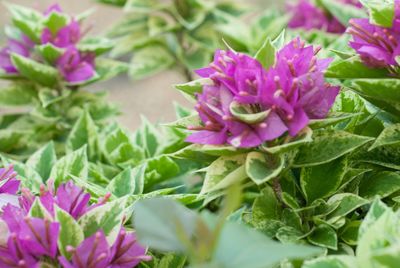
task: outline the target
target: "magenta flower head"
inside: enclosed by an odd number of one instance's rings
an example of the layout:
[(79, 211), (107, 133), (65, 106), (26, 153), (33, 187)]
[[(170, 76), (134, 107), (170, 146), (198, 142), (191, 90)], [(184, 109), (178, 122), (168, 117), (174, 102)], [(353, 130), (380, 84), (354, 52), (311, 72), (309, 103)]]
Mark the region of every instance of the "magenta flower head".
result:
[(57, 61), (56, 65), (62, 75), (67, 82), (72, 83), (78, 83), (86, 81), (92, 78), (95, 74), (94, 64), (94, 60), (92, 55), (82, 56), (80, 52), (74, 47), (68, 47), (65, 52)]
[(13, 53), (27, 57), (29, 57), (31, 53), (31, 51), (34, 45), (29, 39), (28, 37), (24, 36), (22, 36), (22, 40), (10, 39), (9, 38), (8, 43), (6, 47), (0, 50), (0, 69), (2, 69), (5, 73), (10, 74), (18, 74), (18, 71), (13, 64), (11, 60), (11, 54)]
[(81, 31), (79, 23), (72, 19), (71, 23), (65, 26), (60, 29), (55, 33), (52, 33), (50, 29), (49, 28), (45, 28), (42, 33), (41, 37), (41, 41), (43, 45), (44, 44), (50, 43), (57, 47), (62, 48), (73, 46), (79, 42), (81, 38)]
[(67, 182), (67, 183), (60, 185), (58, 189), (55, 197), (55, 201), (59, 207), (67, 212), (76, 219), (85, 213), (88, 208), (88, 204), (91, 196), (87, 193), (85, 193), (83, 189), (78, 187), (71, 181)]
[(108, 267), (109, 262), (110, 252), (108, 244), (104, 234), (101, 230), (83, 241), (77, 248), (70, 247), (69, 246), (67, 250), (72, 254), (72, 258), (70, 263), (64, 256), (59, 257), (59, 261), (64, 268), (79, 268), (83, 267), (104, 268)]
[(40, 266), (38, 259), (36, 258), (28, 252), (26, 247), (22, 243), (19, 239), (17, 233), (11, 233), (8, 239), (7, 243), (7, 247), (0, 247), (0, 267), (9, 268), (15, 267), (30, 268), (39, 268)]
[(202, 122), (202, 126), (192, 126), (188, 129), (197, 131), (187, 138), (188, 142), (213, 145), (224, 144), (246, 148), (258, 146), (267, 141), (273, 140), (288, 132), (291, 136), (295, 136), (307, 126), (310, 119), (318, 119), (326, 117), (339, 91), (339, 87), (333, 87), (325, 82), (323, 72), (330, 63), (330, 59), (319, 60), (315, 57), (319, 50), (312, 47), (305, 47), (303, 42), (299, 39), (295, 39), (276, 54), (276, 65), (266, 71), (257, 60), (243, 54), (227, 51), (216, 51), (214, 62), (209, 67), (196, 71), (200, 76), (211, 80), (213, 84), (204, 86), (202, 93), (198, 94), (196, 109)]
[(110, 253), (110, 264), (109, 268), (129, 268), (137, 266), (141, 261), (147, 261), (151, 260), (151, 256), (146, 255), (146, 249), (137, 243), (136, 235), (133, 232), (127, 233), (123, 227), (118, 236), (116, 241), (112, 247)]
[(18, 192), (20, 184), (20, 181), (16, 179), (17, 174), (14, 170), (13, 166), (9, 166), (8, 168), (0, 168), (0, 194), (10, 194), (14, 195)]
[[(330, 14), (327, 13), (324, 9), (317, 6), (309, 0), (300, 0), (295, 4), (291, 4), (287, 5), (287, 10), (292, 16), (292, 17), (288, 24), (289, 28), (302, 28), (306, 30), (316, 29), (325, 31), (331, 33), (344, 33), (346, 29), (337, 19)], [(357, 7), (361, 7), (361, 3), (356, 0), (338, 0), (344, 3), (353, 5)]]
[(353, 37), (353, 41), (350, 42), (350, 46), (358, 53), (365, 64), (371, 67), (392, 69), (393, 66), (400, 66), (396, 59), (400, 54), (400, 1), (395, 1), (395, 15), (392, 27), (388, 28), (371, 24), (368, 19), (352, 19), (350, 22), (350, 26), (347, 31)]

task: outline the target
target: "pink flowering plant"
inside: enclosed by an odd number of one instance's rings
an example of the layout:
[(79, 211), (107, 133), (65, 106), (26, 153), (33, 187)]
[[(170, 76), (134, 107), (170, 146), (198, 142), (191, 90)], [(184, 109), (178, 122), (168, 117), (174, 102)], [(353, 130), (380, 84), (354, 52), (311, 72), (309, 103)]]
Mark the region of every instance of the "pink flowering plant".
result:
[(12, 17), (12, 23), (7, 29), (6, 34), (7, 40), (4, 46), (0, 51), (0, 77), (6, 81), (5, 86), (0, 91), (0, 106), (5, 107), (27, 107), (21, 111), (29, 111), (16, 113), (11, 110), (1, 116), (2, 125), (0, 131), (8, 134), (13, 141), (9, 140), (11, 144), (0, 146), (0, 151), (10, 154), (17, 154), (22, 155), (26, 152), (31, 151), (53, 139), (62, 143), (81, 113), (86, 109), (92, 114), (98, 124), (117, 114), (116, 109), (105, 101), (104, 94), (87, 92), (81, 89), (85, 85), (110, 78), (126, 70), (125, 65), (111, 60), (104, 59), (98, 57), (111, 49), (114, 44), (105, 38), (89, 36), (90, 27), (84, 25), (85, 14), (74, 16), (65, 13), (59, 5), (53, 5), (42, 13), (35, 10), (12, 4), (6, 4)]
[(124, 228), (126, 199), (119, 199), (108, 202), (110, 195), (105, 196), (92, 204), (90, 194), (70, 181), (62, 183), (55, 188), (54, 181), (48, 179), (47, 186), (42, 185), (38, 197), (26, 188), (19, 189), (19, 182), (12, 167), (0, 169), (1, 195), (6, 193), (15, 197), (14, 201), (1, 206), (0, 219), (6, 226), (2, 231), (6, 232), (6, 237), (0, 247), (0, 267), (53, 267), (76, 268), (91, 267), (95, 268), (108, 267), (129, 268), (137, 266), (141, 261), (148, 261), (152, 258), (146, 254), (146, 248), (142, 247), (137, 241), (135, 233)]

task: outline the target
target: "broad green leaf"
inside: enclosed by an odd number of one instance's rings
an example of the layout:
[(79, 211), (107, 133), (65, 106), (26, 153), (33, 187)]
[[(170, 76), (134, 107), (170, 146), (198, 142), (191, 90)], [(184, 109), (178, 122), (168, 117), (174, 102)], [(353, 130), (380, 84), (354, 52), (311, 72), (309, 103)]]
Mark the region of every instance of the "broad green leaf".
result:
[(144, 174), (146, 167), (145, 165), (141, 165), (132, 169), (133, 168), (128, 168), (123, 171), (114, 178), (109, 184), (106, 189), (110, 192), (117, 197), (122, 197), (128, 195), (132, 195), (133, 193), (140, 194), (143, 192)]
[(165, 251), (182, 252), (186, 251), (186, 246), (180, 238), (183, 234), (188, 238), (192, 238), (195, 232), (197, 221), (199, 221), (198, 215), (194, 212), (170, 199), (157, 197), (157, 198), (141, 200), (136, 203), (134, 208), (133, 221), (134, 226), (138, 239), (142, 245), (148, 246), (154, 249)]
[(390, 208), (388, 206), (378, 199), (375, 199), (375, 200), (372, 204), (367, 214), (364, 218), (360, 227), (359, 234), (359, 241), (362, 237), (373, 224), (383, 215), (388, 212), (390, 212)]
[(0, 89), (0, 105), (5, 106), (18, 106), (29, 105), (33, 104), (37, 94), (35, 88), (31, 85), (27, 83), (13, 83), (11, 84), (10, 84), (5, 88)]
[(359, 187), (359, 195), (364, 198), (368, 199), (372, 199), (378, 196), (384, 198), (400, 190), (400, 175), (394, 172), (385, 171), (376, 173), (364, 177), (361, 181)]
[(35, 199), (28, 213), (30, 217), (52, 220), (52, 217), (48, 210), (44, 207), (39, 198), (35, 198)]
[(52, 168), (50, 175), (50, 178), (54, 179), (56, 186), (71, 179), (71, 175), (85, 179), (87, 178), (88, 172), (88, 162), (87, 155), (86, 150), (87, 152), (86, 146), (78, 150), (68, 154), (62, 158), (58, 160)]
[(98, 76), (98, 79), (94, 80), (93, 82), (105, 81), (113, 78), (119, 75), (128, 71), (129, 67), (126, 63), (114, 60), (104, 58), (100, 58), (96, 60), (96, 72)]
[(304, 132), (300, 133), (295, 137), (291, 137), (286, 140), (285, 143), (270, 146), (266, 145), (262, 145), (263, 149), (264, 150), (272, 154), (277, 154), (287, 152), (297, 148), (301, 146), (302, 145), (312, 142), (312, 138), (313, 132), (310, 128), (306, 128)]
[(375, 68), (373, 69), (365, 66), (358, 56), (356, 56), (343, 60), (339, 60), (331, 64), (328, 68), (325, 74), (326, 78), (352, 79), (359, 78), (381, 78), (388, 77), (388, 71), (384, 69), (379, 69)]
[(359, 0), (368, 11), (370, 15), (370, 22), (373, 24), (378, 25), (384, 27), (392, 27), (393, 23), (393, 19), (395, 15), (395, 1), (391, 0)]
[(89, 160), (97, 160), (98, 156), (99, 147), (98, 142), (98, 134), (97, 127), (95, 123), (91, 117), (88, 111), (84, 111), (79, 119), (77, 120), (70, 133), (67, 140), (67, 148), (73, 151), (80, 149), (83, 146), (87, 145), (88, 155)]
[(212, 85), (213, 83), (213, 81), (211, 79), (207, 78), (202, 78), (186, 83), (182, 84), (178, 84), (174, 85), (175, 88), (180, 91), (193, 97), (194, 97), (196, 93), (201, 93), (205, 85)]
[(71, 246), (76, 248), (85, 238), (84, 233), (82, 227), (78, 223), (70, 214), (56, 206), (55, 207), (55, 219), (60, 225), (60, 230), (58, 240), (58, 247), (62, 255), (69, 259), (72, 254), (67, 250), (67, 246)]
[(333, 218), (345, 216), (351, 212), (359, 208), (360, 207), (369, 203), (369, 201), (357, 195), (349, 193), (340, 193), (342, 194), (337, 194), (331, 197), (328, 201), (328, 205), (332, 205), (339, 204), (334, 211), (331, 212), (328, 216), (329, 218)]
[(244, 105), (240, 104), (237, 102), (233, 101), (230, 105), (230, 111), (234, 117), (235, 117), (246, 123), (250, 124), (254, 124), (263, 122), (267, 118), (271, 111), (272, 110), (268, 110), (256, 113), (253, 113), (251, 107), (249, 106)]
[(47, 44), (41, 45), (36, 47), (40, 53), (47, 62), (51, 64), (54, 64), (63, 53), (64, 52), (63, 49), (58, 48), (53, 45), (54, 44), (48, 43)]
[(18, 5), (7, 3), (6, 5), (12, 16), (12, 20), (14, 25), (23, 33), (29, 37), (32, 41), (36, 42), (40, 42), (40, 30), (39, 23), (42, 19), (42, 14), (35, 10), (25, 7)]
[(262, 64), (265, 69), (268, 69), (275, 64), (276, 56), (275, 57), (276, 49), (269, 38), (267, 38), (262, 46), (257, 52), (255, 56), (255, 60), (256, 59)]
[(370, 148), (369, 150), (372, 150), (378, 147), (388, 145), (398, 145), (400, 142), (400, 124), (394, 124), (386, 127), (378, 137)]
[(313, 142), (306, 144), (299, 149), (294, 165), (297, 167), (318, 165), (327, 163), (353, 151), (374, 139), (373, 138), (356, 135), (344, 131), (332, 130), (322, 130), (314, 133), (313, 138)]
[(51, 12), (44, 20), (43, 22), (44, 26), (48, 28), (54, 36), (55, 35), (56, 35), (60, 29), (66, 26), (69, 22), (69, 17), (65, 14), (64, 14), (57, 12)]
[(354, 256), (339, 255), (335, 255), (331, 256), (326, 256), (315, 259), (305, 261), (304, 266), (303, 264), (302, 268), (357, 268), (358, 266), (356, 259)]
[(363, 18), (367, 17), (367, 15), (364, 11), (364, 10), (349, 4), (340, 3), (334, 0), (322, 0), (322, 2), (324, 6), (334, 17), (340, 21), (342, 25), (347, 26), (349, 26), (349, 23), (350, 19), (357, 18)]
[(42, 85), (50, 87), (54, 86), (56, 84), (59, 77), (59, 72), (54, 68), (37, 62), (31, 59), (21, 56), (17, 54), (13, 53), (11, 56), (12, 61), (14, 65), (23, 76)]
[(132, 78), (137, 80), (145, 78), (167, 69), (172, 65), (173, 65), (175, 61), (173, 57), (170, 53), (164, 46), (155, 44), (154, 45), (148, 46), (136, 51), (131, 63), (129, 74)]
[(246, 170), (245, 168), (246, 154), (241, 154), (234, 156), (223, 156), (219, 158), (210, 165), (206, 170), (206, 174), (202, 189), (200, 194), (204, 194), (223, 189), (225, 189), (235, 183), (240, 182), (247, 178)]
[(333, 114), (329, 114), (327, 118), (321, 119), (316, 119), (310, 120), (309, 126), (314, 129), (319, 128), (327, 127), (328, 126), (335, 125), (344, 121), (354, 118), (354, 117), (362, 115), (362, 113), (331, 113)]
[(50, 178), (49, 177), (51, 172), (52, 167), (53, 167), (57, 160), (56, 154), (53, 142), (49, 142), (49, 143), (37, 151), (31, 156), (28, 159), (26, 164), (38, 172), (41, 177), (42, 177), (43, 181), (45, 181)]
[(83, 40), (79, 43), (77, 47), (80, 50), (78, 51), (95, 53), (96, 55), (100, 55), (105, 53), (111, 50), (115, 44), (115, 42), (109, 39), (101, 37), (91, 37)]
[(195, 114), (185, 117), (181, 118), (174, 122), (165, 125), (169, 127), (170, 127), (186, 129), (191, 126), (200, 126), (201, 124), (201, 120), (199, 116), (200, 115)]
[[(126, 12), (147, 12), (151, 11), (157, 7), (157, 4), (159, 4), (159, 0), (123, 0), (125, 1), (124, 10)], [(102, 0), (105, 1), (123, 1), (121, 0)]]
[(140, 147), (144, 149), (147, 157), (149, 158), (155, 156), (160, 146), (161, 141), (161, 137), (158, 132), (154, 125), (152, 125), (143, 115), (141, 118), (142, 124), (140, 128), (136, 134), (136, 142)]
[(308, 237), (308, 241), (312, 244), (317, 246), (324, 247), (335, 250), (337, 249), (337, 245), (338, 241), (337, 235), (334, 229), (328, 225), (322, 224), (318, 226), (313, 230), (313, 231)]
[(47, 88), (40, 88), (38, 96), (40, 101), (43, 108), (46, 108), (51, 105), (66, 99), (67, 98), (71, 95), (71, 90), (62, 90), (61, 94), (59, 91), (53, 89)]
[(358, 79), (353, 81), (353, 89), (357, 92), (363, 96), (379, 100), (400, 103), (400, 92), (397, 90), (400, 85), (400, 80), (392, 78), (388, 78), (386, 79)]
[(174, 160), (170, 157), (165, 155), (159, 156), (146, 161), (147, 167), (145, 173), (145, 188), (147, 188), (176, 176), (179, 174), (180, 168)]
[(120, 198), (93, 209), (86, 213), (79, 219), (78, 223), (83, 229), (86, 238), (94, 234), (99, 230), (103, 230), (109, 244), (112, 245), (115, 241), (119, 233), (124, 216), (125, 206), (126, 208), (127, 198)]
[(358, 241), (358, 232), (362, 221), (353, 221), (349, 223), (345, 225), (345, 226), (339, 235), (341, 240), (342, 240), (347, 244), (352, 246), (356, 246)]
[(284, 224), (279, 222), (281, 214), (282, 209), (278, 200), (273, 190), (270, 186), (266, 186), (261, 192), (261, 196), (257, 197), (254, 202), (252, 208), (251, 225), (260, 231), (266, 234), (270, 237), (275, 237), (277, 230)]
[(222, 230), (213, 259), (224, 267), (237, 268), (255, 268), (274, 267), (280, 263), (283, 259), (302, 259), (314, 256), (321, 253), (321, 249), (316, 248), (305, 245), (285, 244), (276, 242), (257, 231), (244, 225), (230, 222), (226, 222)]
[(309, 204), (311, 204), (315, 200), (329, 196), (335, 192), (339, 187), (346, 172), (347, 166), (347, 158), (340, 158), (338, 159), (318, 166), (306, 167), (301, 170), (301, 175), (300, 180), (301, 188)]
[(285, 163), (284, 159), (282, 155), (277, 155), (265, 154), (257, 152), (252, 152), (247, 155), (246, 162), (245, 166), (247, 175), (258, 185), (262, 184), (266, 182), (279, 176), (284, 168)]
[[(25, 187), (29, 189), (34, 193), (39, 193), (41, 185), (43, 185), (44, 181), (44, 180), (38, 172), (32, 167), (28, 165), (16, 162), (16, 163), (11, 162), (13, 163), (14, 169), (17, 173), (19, 175), (17, 179), (21, 179), (22, 187)], [(4, 160), (4, 158), (2, 158), (3, 162), (3, 164), (6, 164)], [(51, 168), (51, 166), (48, 167)]]
[(8, 152), (21, 146), (22, 146), (22, 142), (24, 137), (27, 133), (19, 130), (7, 129), (1, 129), (0, 132), (0, 151), (4, 152)]

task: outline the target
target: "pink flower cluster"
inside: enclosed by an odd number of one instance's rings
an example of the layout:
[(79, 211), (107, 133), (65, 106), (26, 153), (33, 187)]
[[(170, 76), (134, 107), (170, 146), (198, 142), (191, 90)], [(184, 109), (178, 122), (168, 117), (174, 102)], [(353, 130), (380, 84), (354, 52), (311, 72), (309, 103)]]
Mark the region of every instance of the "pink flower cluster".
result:
[[(213, 62), (208, 67), (198, 70), (197, 74), (205, 78), (209, 78), (213, 81), (212, 85), (204, 85), (202, 93), (197, 95), (197, 101), (196, 109), (203, 124), (199, 126), (192, 126), (188, 128), (197, 131), (187, 138), (187, 142), (216, 145), (223, 144), (229, 144), (236, 147), (254, 147), (275, 139), (288, 132), (291, 136), (295, 136), (305, 128), (311, 119), (318, 119), (326, 117), (339, 91), (339, 87), (331, 86), (325, 82), (323, 72), (332, 60), (328, 59), (319, 60), (316, 56), (319, 50), (305, 44), (298, 38), (292, 41), (277, 53), (275, 65), (267, 70), (255, 59), (243, 54), (230, 51), (217, 51)], [(238, 107), (250, 116), (241, 117), (232, 112), (233, 107)]]
[[(336, 18), (329, 14), (323, 9), (317, 6), (309, 0), (300, 0), (295, 4), (291, 4), (287, 5), (287, 11), (292, 15), (291, 19), (288, 24), (289, 28), (302, 28), (306, 30), (316, 29), (325, 31), (331, 33), (344, 33), (346, 29)], [(340, 2), (353, 5), (357, 7), (362, 7), (361, 3), (357, 0), (337, 0)]]
[[(40, 45), (51, 44), (57, 48), (63, 50), (63, 54), (58, 58), (55, 64), (65, 81), (73, 84), (76, 83), (80, 83), (91, 79), (95, 74), (95, 55), (91, 53), (81, 53), (76, 46), (83, 36), (80, 24), (71, 16), (70, 21), (67, 25), (56, 30), (55, 32), (46, 27), (42, 30), (40, 38), (40, 43), (36, 44), (25, 35), (21, 34), (21, 40), (11, 39), (8, 41), (8, 45), (0, 51), (0, 68), (9, 74), (18, 74), (18, 71), (11, 61), (11, 54), (13, 53), (21, 55), (25, 57), (32, 57), (34, 53), (34, 49), (36, 45)], [(48, 17), (53, 13), (58, 13), (62, 14), (62, 10), (58, 4), (51, 6), (45, 11), (44, 16)]]
[[(5, 243), (0, 245), (0, 267), (9, 268), (13, 267), (40, 268), (43, 258), (55, 263), (59, 262), (64, 268), (133, 268), (140, 262), (151, 258), (146, 255), (146, 249), (139, 245), (133, 232), (127, 232), (122, 226), (114, 244), (109, 245), (102, 229), (98, 231), (81, 242), (77, 247), (68, 246), (64, 249), (72, 256), (68, 259), (61, 254), (58, 242), (60, 234), (60, 223), (55, 220), (54, 215), (55, 206), (63, 210), (77, 220), (95, 207), (102, 206), (110, 196), (103, 197), (96, 205), (89, 205), (90, 195), (71, 182), (61, 184), (56, 192), (50, 182), (48, 188), (42, 187), (39, 197), (34, 196), (28, 189), (22, 189), (22, 194), (19, 198), (19, 205), (10, 203), (4, 206), (0, 215), (0, 219), (7, 227), (7, 237)], [(7, 169), (0, 169), (0, 193), (17, 194), (19, 182), (15, 177), (16, 175), (12, 167)], [(34, 202), (39, 202), (45, 207), (47, 216), (42, 218), (32, 217), (29, 213)]]

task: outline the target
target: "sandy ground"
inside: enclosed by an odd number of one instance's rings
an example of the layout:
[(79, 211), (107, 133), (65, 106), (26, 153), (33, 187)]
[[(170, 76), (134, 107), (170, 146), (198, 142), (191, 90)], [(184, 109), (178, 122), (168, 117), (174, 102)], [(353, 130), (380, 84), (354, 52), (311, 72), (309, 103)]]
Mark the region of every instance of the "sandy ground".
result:
[[(174, 113), (173, 102), (177, 102), (189, 107), (191, 106), (171, 85), (185, 81), (178, 72), (168, 71), (151, 78), (139, 81), (131, 81), (127, 77), (123, 76), (101, 84), (96, 85), (95, 90), (109, 90), (109, 100), (118, 105), (123, 114), (119, 119), (122, 124), (133, 130), (140, 124), (140, 114), (144, 115), (152, 122), (166, 122), (174, 120)], [(97, 4), (92, 0), (60, 0), (58, 1), (66, 11), (72, 14), (77, 14), (91, 8), (96, 8), (96, 12), (92, 15), (88, 21), (93, 25), (92, 33), (94, 34), (103, 32), (122, 16), (121, 10), (112, 7)], [(50, 0), (8, 0), (8, 2), (34, 7), (43, 10), (49, 5), (55, 2)], [(5, 25), (10, 19), (9, 15), (3, 5), (0, 5), (0, 26)], [(253, 0), (246, 2), (258, 2), (261, 6), (265, 6), (271, 3), (277, 3), (282, 1), (260, 0)], [(0, 44), (5, 41), (0, 39)], [(0, 86), (5, 85), (0, 82)]]

